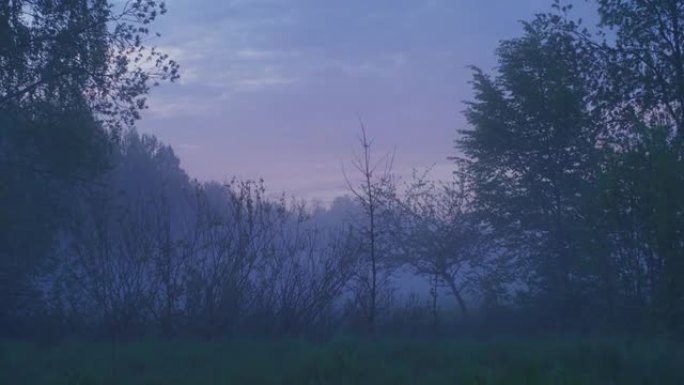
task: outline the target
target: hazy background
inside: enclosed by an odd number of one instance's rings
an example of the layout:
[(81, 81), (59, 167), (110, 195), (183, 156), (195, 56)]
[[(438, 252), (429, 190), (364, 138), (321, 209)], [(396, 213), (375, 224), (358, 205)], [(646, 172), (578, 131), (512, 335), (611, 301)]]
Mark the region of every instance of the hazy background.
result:
[[(447, 177), (454, 167), (446, 158), (454, 153), (453, 144), (457, 130), (464, 127), (463, 102), (471, 97), (469, 64), (488, 70), (496, 65), (495, 50), (499, 41), (522, 34), (521, 21), (536, 13), (550, 10), (549, 0), (453, 0), (397, 1), (243, 0), (224, 1), (194, 0), (170, 0), (168, 14), (154, 26), (163, 36), (155, 42), (181, 64), (181, 84), (166, 84), (153, 90), (149, 99), (150, 107), (138, 124), (141, 133), (152, 133), (173, 147), (181, 159), (183, 168), (194, 178), (226, 180), (234, 176), (245, 178), (264, 178), (271, 191), (285, 191), (299, 197), (327, 203), (346, 190), (341, 166), (351, 160), (358, 130), (358, 115), (363, 119), (380, 152), (396, 150), (395, 172), (405, 176), (413, 168), (435, 165), (435, 177)], [(588, 4), (581, 3), (573, 12), (578, 16), (593, 14)]]
[[(169, 1), (147, 0), (12, 0), (0, 2), (0, 384), (209, 384), (507, 384), (684, 385), (684, 105), (684, 0), (591, 0), (603, 23), (591, 37), (575, 19), (591, 13), (585, 0), (415, 1), (397, 0)], [(396, 151), (395, 170), (376, 169), (386, 151)], [(412, 168), (435, 166), (431, 178), (407, 175)], [(567, 14), (569, 1), (583, 8)], [(446, 159), (462, 154), (458, 166)], [(301, 198), (321, 204), (302, 205)]]

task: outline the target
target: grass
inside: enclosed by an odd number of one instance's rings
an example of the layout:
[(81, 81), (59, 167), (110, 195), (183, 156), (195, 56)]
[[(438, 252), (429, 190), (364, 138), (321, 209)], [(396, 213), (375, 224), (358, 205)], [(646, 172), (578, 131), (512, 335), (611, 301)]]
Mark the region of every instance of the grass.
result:
[(0, 342), (0, 384), (147, 385), (195, 385), (231, 384), (240, 385), (275, 384), (432, 384), (471, 385), (500, 384), (601, 385), (684, 384), (684, 345), (668, 341), (617, 339), (537, 339), (533, 340), (497, 339), (486, 341), (448, 339), (440, 340), (396, 340), (388, 339), (376, 341), (349, 338), (320, 343), (294, 339), (282, 339), (277, 341), (243, 340), (229, 342), (153, 341), (117, 344), (99, 343), (70, 343), (49, 347), (14, 341)]

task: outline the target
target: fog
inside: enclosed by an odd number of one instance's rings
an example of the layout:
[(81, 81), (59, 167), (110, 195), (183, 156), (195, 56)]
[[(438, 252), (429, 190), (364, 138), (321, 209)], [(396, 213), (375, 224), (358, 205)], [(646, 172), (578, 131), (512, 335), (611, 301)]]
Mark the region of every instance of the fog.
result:
[[(206, 2), (9, 0), (0, 7), (0, 383), (196, 383), (205, 373), (214, 373), (206, 383), (342, 383), (416, 383), (427, 379), (419, 367), (429, 361), (440, 367), (438, 383), (501, 383), (522, 376), (530, 383), (681, 383), (684, 318), (684, 6), (680, 1), (434, 1), (324, 3), (305, 0)], [(194, 348), (197, 374), (166, 377), (152, 357), (169, 348), (169, 360), (187, 363)], [(406, 361), (388, 375), (366, 364), (389, 357)], [(62, 352), (71, 349), (93, 352), (91, 365)], [(229, 356), (245, 365), (229, 366), (212, 349), (235, 349)], [(656, 358), (633, 352), (636, 340), (653, 347)], [(259, 373), (267, 367), (283, 376), (259, 381)], [(267, 361), (280, 353), (292, 362)], [(609, 369), (577, 370), (604, 363)]]

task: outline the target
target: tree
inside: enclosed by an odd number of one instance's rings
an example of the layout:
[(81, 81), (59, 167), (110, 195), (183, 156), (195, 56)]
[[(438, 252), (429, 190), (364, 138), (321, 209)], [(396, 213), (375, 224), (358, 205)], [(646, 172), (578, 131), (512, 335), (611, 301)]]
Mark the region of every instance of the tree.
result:
[(621, 150), (613, 154), (605, 172), (601, 174), (599, 181), (603, 193), (601, 199), (602, 212), (616, 267), (622, 307), (639, 317), (632, 321), (654, 321), (648, 314), (658, 315), (657, 323), (668, 328), (678, 328), (684, 323), (684, 286), (681, 282), (684, 272), (684, 205), (681, 197), (684, 192), (684, 162), (678, 154), (678, 146), (670, 140), (670, 127), (651, 127), (643, 126), (639, 142), (631, 145), (625, 144)]
[(683, 207), (680, 202), (684, 185), (681, 176), (684, 145), (684, 4), (678, 0), (638, 1), (598, 0), (602, 28), (614, 31), (614, 37), (593, 45), (606, 64), (599, 82), (599, 92), (593, 103), (600, 108), (610, 136), (606, 167), (600, 179), (610, 199), (604, 196), (606, 219), (612, 226), (605, 231), (611, 241), (613, 258), (630, 282), (619, 289), (634, 301), (630, 307), (649, 308), (661, 317), (661, 322), (671, 328), (684, 326), (684, 287), (680, 284), (684, 271), (682, 264), (684, 257)]
[[(418, 274), (433, 282), (431, 293), (433, 301), (433, 318), (437, 313), (437, 293), (440, 286), (446, 287), (456, 300), (462, 315), (467, 316), (469, 312), (465, 294), (480, 295), (492, 295), (491, 300), (495, 302), (500, 290), (494, 287), (489, 288), (488, 293), (481, 293), (481, 283), (496, 270), (500, 271), (503, 266), (493, 259), (493, 243), (487, 236), (487, 231), (473, 210), (463, 179), (449, 182), (437, 182), (427, 179), (426, 175), (418, 176), (414, 175), (414, 180), (408, 186), (406, 192), (397, 204), (396, 217), (392, 224), (392, 238), (398, 250), (397, 254), (398, 262), (407, 264)], [(495, 281), (500, 285), (506, 282), (500, 275)]]
[(613, 112), (622, 129), (638, 126), (640, 122), (652, 126), (666, 126), (677, 139), (679, 147), (684, 143), (684, 4), (677, 0), (652, 0), (648, 1), (628, 0), (598, 0), (601, 26), (615, 30), (615, 39), (609, 43), (605, 41), (601, 44), (601, 51), (607, 56), (609, 64), (607, 80), (602, 97), (614, 107)]
[(164, 54), (143, 44), (150, 33), (149, 24), (166, 12), (165, 2), (153, 0), (129, 0), (119, 7), (107, 0), (43, 1), (11, 0), (0, 5), (0, 99), (0, 107), (5, 113), (14, 111), (23, 115), (29, 110), (48, 105), (90, 110), (101, 120), (113, 126), (130, 125), (139, 117), (139, 111), (145, 107), (145, 96), (152, 82), (169, 79), (173, 80), (178, 77), (178, 65)]
[(471, 128), (461, 130), (457, 146), (463, 153), (457, 160), (470, 179), (476, 208), (502, 241), (507, 252), (514, 255), (519, 268), (536, 299), (550, 308), (557, 320), (569, 320), (582, 310), (583, 272), (588, 252), (585, 248), (588, 228), (583, 218), (582, 206), (585, 199), (590, 199), (596, 157), (595, 148), (599, 131), (591, 109), (591, 75), (596, 65), (591, 47), (572, 33), (578, 25), (553, 15), (540, 15), (531, 22), (524, 24), (524, 36), (501, 43), (497, 52), (499, 59), (498, 73), (492, 78), (475, 67), (473, 83), (475, 98), (464, 112)]
[(4, 324), (10, 313), (16, 315), (27, 304), (21, 299), (32, 298), (30, 277), (37, 273), (44, 256), (50, 253), (56, 231), (73, 213), (70, 191), (91, 181), (108, 167), (112, 141), (123, 126), (131, 126), (145, 105), (145, 96), (154, 81), (178, 78), (177, 64), (153, 48), (148, 49), (143, 43), (150, 32), (149, 24), (166, 11), (164, 3), (152, 0), (130, 0), (119, 7), (107, 0), (42, 1), (11, 0), (0, 3), (0, 187), (0, 235), (0, 274), (3, 284), (0, 300), (0, 324)]
[(357, 230), (362, 246), (361, 250), (364, 256), (357, 279), (361, 289), (355, 294), (366, 319), (366, 326), (369, 333), (375, 333), (378, 313), (378, 306), (382, 285), (386, 283), (387, 261), (388, 252), (386, 242), (387, 233), (382, 220), (387, 217), (394, 192), (394, 185), (392, 171), (393, 156), (386, 156), (378, 163), (373, 159), (371, 149), (372, 143), (367, 137), (365, 125), (361, 121), (361, 133), (359, 139), (361, 154), (357, 155), (353, 162), (353, 166), (360, 176), (360, 182), (355, 186), (345, 174), (349, 189), (362, 209), (363, 217), (359, 219)]
[(476, 69), (473, 83), (476, 96), (465, 113), (472, 128), (463, 131), (457, 146), (464, 152), (459, 161), (472, 180), (476, 205), (509, 250), (516, 252), (521, 274), (529, 273), (531, 288), (556, 310), (553, 314), (578, 316), (593, 307), (592, 319), (625, 323), (624, 319), (645, 319), (649, 313), (658, 314), (659, 322), (673, 328), (682, 326), (684, 297), (681, 281), (683, 256), (681, 193), (684, 189), (681, 174), (684, 122), (684, 62), (682, 58), (684, 7), (679, 1), (598, 0), (600, 42), (567, 17), (570, 7), (553, 2), (558, 13), (537, 16), (533, 22), (525, 24), (525, 37), (504, 42), (498, 50), (500, 65), (497, 76), (493, 78)]
[(154, 321), (159, 324), (163, 333), (168, 334), (179, 324), (174, 317), (182, 306), (182, 270), (190, 258), (185, 242), (193, 232), (187, 221), (191, 207), (192, 186), (172, 150), (151, 136), (141, 135), (132, 130), (124, 134), (112, 157), (113, 168), (98, 178), (97, 182), (84, 187), (75, 194), (74, 214), (72, 220), (63, 222), (57, 237), (59, 248), (47, 259), (53, 266), (41, 277), (46, 297), (53, 297), (50, 307), (57, 311), (61, 306), (67, 310), (59, 312), (68, 320), (79, 320), (82, 329), (108, 333), (114, 337), (130, 337), (140, 333)]

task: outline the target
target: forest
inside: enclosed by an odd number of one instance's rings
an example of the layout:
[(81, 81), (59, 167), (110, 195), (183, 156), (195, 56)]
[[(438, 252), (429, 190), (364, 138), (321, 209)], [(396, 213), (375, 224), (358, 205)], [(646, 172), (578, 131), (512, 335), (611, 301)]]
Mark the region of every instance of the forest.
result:
[(572, 3), (551, 0), (548, 12), (531, 16), (521, 24), (520, 36), (502, 40), (496, 51), (498, 65), (494, 70), (472, 69), (471, 87), (474, 97), (465, 104), (466, 125), (454, 133), (452, 179), (436, 180), (428, 170), (416, 170), (411, 178), (398, 178), (393, 169), (393, 155), (376, 151), (372, 128), (359, 121), (357, 150), (344, 174), (349, 193), (324, 207), (266, 189), (265, 180), (200, 181), (185, 173), (173, 148), (136, 129), (152, 87), (179, 80), (181, 62), (151, 44), (155, 21), (167, 12), (166, 3), (154, 0), (0, 0), (0, 382), (10, 384), (332, 383), (597, 384), (684, 384), (684, 81), (684, 2), (679, 0), (595, 0), (599, 25), (587, 25), (572, 16)]

